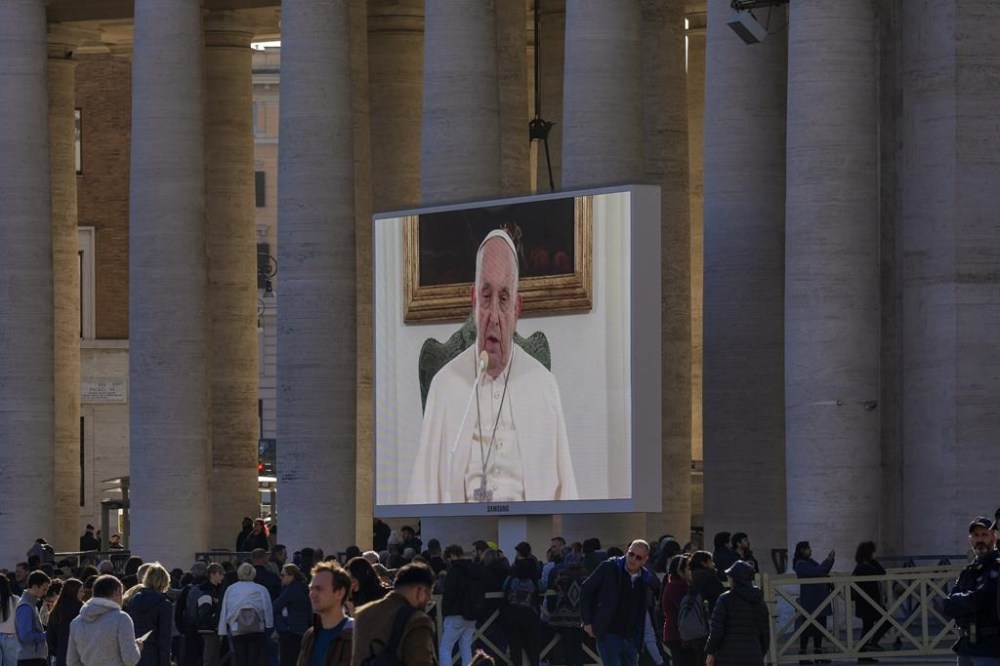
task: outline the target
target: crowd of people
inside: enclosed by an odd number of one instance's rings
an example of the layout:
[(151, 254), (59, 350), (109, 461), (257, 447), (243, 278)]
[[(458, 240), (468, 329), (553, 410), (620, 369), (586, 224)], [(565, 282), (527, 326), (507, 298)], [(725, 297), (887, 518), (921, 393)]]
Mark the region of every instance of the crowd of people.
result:
[[(396, 663), (413, 665), (493, 663), (497, 651), (509, 654), (514, 664), (539, 665), (543, 649), (558, 637), (545, 659), (550, 663), (574, 666), (590, 663), (586, 653), (599, 654), (603, 664), (672, 664), (679, 666), (762, 664), (769, 649), (769, 612), (754, 579), (760, 569), (744, 532), (716, 534), (713, 553), (666, 535), (656, 540), (635, 540), (623, 551), (594, 539), (571, 543), (554, 536), (541, 560), (526, 541), (518, 544), (509, 558), (494, 543), (482, 540), (443, 548), (432, 538), (424, 549), (418, 530), (405, 526), (398, 534), (376, 519), (373, 539), (381, 549), (363, 552), (355, 546), (335, 556), (308, 547), (290, 554), (258, 519), (245, 525), (236, 543), (256, 546), (240, 562), (194, 562), (187, 572), (129, 557), (120, 571), (111, 560), (95, 562), (86, 555), (55, 561), (55, 552), (40, 538), (13, 571), (0, 570), (0, 666), (173, 666), (217, 666), (226, 656), (234, 666), (298, 666)], [(963, 572), (944, 608), (963, 631), (955, 651), (971, 657), (959, 665), (994, 664), (1000, 653), (1000, 625), (996, 587), (1000, 572), (996, 521), (978, 517), (969, 525), (969, 540), (977, 559)], [(800, 630), (801, 664), (824, 663), (821, 627), (830, 613), (828, 582), (802, 582), (798, 604), (815, 619)], [(851, 597), (862, 624), (863, 652), (877, 652), (890, 623), (883, 617), (881, 583), (860, 581)], [(821, 563), (814, 559), (809, 542), (796, 543), (791, 568), (804, 581), (828, 576), (836, 560), (832, 550)], [(883, 576), (873, 541), (857, 545), (855, 576)]]

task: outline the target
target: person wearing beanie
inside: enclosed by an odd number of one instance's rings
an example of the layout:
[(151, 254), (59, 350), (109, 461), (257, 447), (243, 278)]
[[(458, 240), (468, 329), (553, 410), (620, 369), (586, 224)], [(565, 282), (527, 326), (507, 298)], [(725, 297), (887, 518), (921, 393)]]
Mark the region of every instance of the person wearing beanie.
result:
[(719, 597), (712, 614), (710, 624), (710, 632), (706, 645), (706, 666), (752, 665), (762, 666), (769, 646), (769, 618), (761, 589), (754, 585), (754, 568), (751, 563), (742, 560), (734, 562), (725, 572), (731, 584), (731, 589)]

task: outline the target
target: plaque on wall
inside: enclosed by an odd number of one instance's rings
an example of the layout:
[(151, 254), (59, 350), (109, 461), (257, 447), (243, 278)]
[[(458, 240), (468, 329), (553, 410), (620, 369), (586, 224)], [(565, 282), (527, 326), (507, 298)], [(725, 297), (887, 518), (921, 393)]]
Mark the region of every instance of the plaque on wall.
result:
[(125, 378), (84, 378), (81, 383), (81, 402), (87, 404), (127, 404), (127, 384)]

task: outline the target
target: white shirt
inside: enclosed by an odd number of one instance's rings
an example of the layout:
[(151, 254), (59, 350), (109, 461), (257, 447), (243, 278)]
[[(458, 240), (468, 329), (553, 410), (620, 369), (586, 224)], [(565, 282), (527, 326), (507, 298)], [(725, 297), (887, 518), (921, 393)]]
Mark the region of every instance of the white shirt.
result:
[[(536, 360), (515, 346), (508, 368), (509, 376), (505, 401), (509, 401), (509, 416), (501, 415), (494, 455), (503, 441), (504, 455), (497, 456), (496, 489), (493, 501), (498, 501), (499, 493), (510, 497), (519, 496), (517, 470), (520, 466), (520, 483), (525, 501), (577, 499), (578, 495), (558, 387), (552, 374)], [(482, 470), (477, 437), (478, 423), (474, 403), (463, 424), (464, 409), (474, 385), (477, 363), (476, 349), (474, 344), (444, 366), (432, 379), (423, 420), (420, 442), (407, 499), (409, 504), (427, 504), (468, 501), (469, 494), (479, 487)], [(495, 416), (500, 400), (497, 383), (492, 381), (490, 398), (496, 401), (496, 407), (486, 406), (481, 388), (481, 409)], [(486, 428), (489, 416), (484, 412), (484, 454), (489, 442)], [(510, 432), (499, 430), (505, 417), (510, 419)]]
[[(468, 465), (465, 471), (465, 497), (467, 502), (480, 501), (475, 492), (484, 486), (488, 492), (488, 502), (524, 501), (524, 491), (522, 461), (511, 403), (510, 396), (505, 389), (509, 389), (508, 379), (510, 367), (508, 363), (508, 368), (494, 379), (486, 374), (482, 380), (474, 407), (476, 413), (469, 418), (476, 418)], [(484, 470), (486, 478), (483, 484)], [(482, 463), (485, 455), (486, 464)]]

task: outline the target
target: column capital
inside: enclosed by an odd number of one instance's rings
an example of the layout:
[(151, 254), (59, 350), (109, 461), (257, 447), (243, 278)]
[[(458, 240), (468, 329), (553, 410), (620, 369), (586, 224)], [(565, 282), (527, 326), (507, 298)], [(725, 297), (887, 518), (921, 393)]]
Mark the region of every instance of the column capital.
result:
[(47, 50), (49, 59), (72, 59), (76, 50), (85, 44), (100, 40), (100, 31), (88, 28), (59, 23), (52, 23), (47, 25)]
[(420, 0), (370, 0), (368, 6), (368, 32), (373, 33), (380, 32), (384, 33), (401, 32), (424, 33), (424, 3)]
[(279, 15), (276, 9), (249, 10), (228, 10), (207, 10), (204, 20), (205, 45), (209, 47), (249, 47), (250, 43), (255, 37), (277, 35), (279, 31)]
[[(76, 45), (73, 50), (74, 54), (105, 54), (109, 53), (116, 56), (130, 57), (134, 36), (134, 28), (132, 20), (118, 20), (114, 21), (92, 21), (63, 26), (74, 33), (84, 37), (83, 41)], [(51, 30), (56, 24), (50, 24), (50, 45), (52, 41)]]

